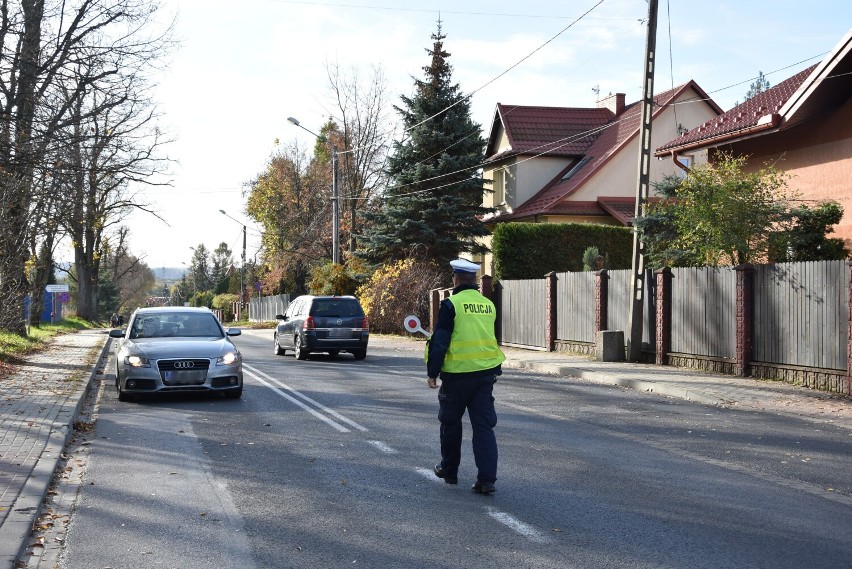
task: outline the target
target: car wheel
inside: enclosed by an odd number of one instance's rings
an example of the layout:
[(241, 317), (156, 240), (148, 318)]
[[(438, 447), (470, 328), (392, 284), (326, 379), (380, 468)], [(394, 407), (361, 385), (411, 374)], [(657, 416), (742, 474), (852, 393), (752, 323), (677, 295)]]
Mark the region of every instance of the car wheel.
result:
[(286, 351), (285, 349), (280, 346), (278, 334), (276, 333), (274, 337), (274, 354), (277, 355), (285, 355)]
[(303, 360), (307, 359), (309, 352), (303, 345), (301, 335), (297, 334), (294, 340), (294, 345), (295, 357), (299, 360)]
[(117, 379), (116, 385), (118, 400), (121, 402), (127, 402), (132, 401), (133, 397), (125, 391), (121, 389), (120, 384)]
[(328, 355), (334, 357), (338, 355), (339, 354), (339, 350), (337, 349), (333, 349), (335, 350), (328, 350)]
[(352, 353), (356, 361), (357, 360), (361, 360), (365, 359), (367, 353), (366, 349), (359, 349), (357, 350), (353, 350)]
[(229, 390), (224, 392), (226, 398), (233, 399), (237, 399), (241, 397), (243, 388), (241, 384), (238, 388)]
[(120, 388), (120, 384), (118, 368), (116, 366), (115, 379), (115, 386), (117, 393), (118, 400), (121, 402), (128, 402), (133, 398)]

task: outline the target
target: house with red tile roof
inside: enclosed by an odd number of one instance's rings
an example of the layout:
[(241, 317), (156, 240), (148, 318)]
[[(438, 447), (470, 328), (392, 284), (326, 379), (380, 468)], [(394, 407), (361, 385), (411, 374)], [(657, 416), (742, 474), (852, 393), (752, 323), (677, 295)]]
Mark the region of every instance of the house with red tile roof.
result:
[[(641, 111), (639, 102), (627, 104), (623, 92), (599, 100), (595, 108), (547, 107), (497, 104), (489, 136), (483, 177), (491, 182), (484, 193), (483, 205), (496, 208), (496, 214), (484, 220), (490, 228), (508, 222), (574, 223), (579, 222), (626, 225), (632, 220), (638, 179), (639, 131)], [(693, 80), (680, 86), (656, 95), (652, 120), (652, 143), (670, 140), (680, 133), (694, 128), (723, 112)], [(683, 170), (669, 160), (654, 160), (651, 166), (652, 183)], [(492, 256), (475, 259), (482, 264), (484, 274), (491, 274)]]
[(656, 156), (673, 160), (713, 161), (721, 152), (748, 157), (748, 169), (758, 170), (768, 163), (790, 175), (789, 186), (808, 202), (838, 201), (845, 211), (832, 236), (843, 238), (852, 247), (852, 29), (822, 61), (799, 72), (773, 87), (657, 148)]

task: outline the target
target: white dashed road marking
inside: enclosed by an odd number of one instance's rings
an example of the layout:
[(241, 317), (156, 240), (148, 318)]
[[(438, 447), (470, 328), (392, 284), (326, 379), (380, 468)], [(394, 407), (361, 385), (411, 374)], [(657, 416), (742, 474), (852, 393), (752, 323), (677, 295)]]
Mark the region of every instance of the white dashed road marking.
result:
[(367, 442), (372, 445), (381, 451), (387, 454), (395, 454), (399, 451), (397, 451), (383, 442), (374, 440), (371, 440)]
[(521, 521), (510, 514), (488, 507), (486, 510), (489, 516), (524, 537), (536, 543), (545, 543), (549, 540), (547, 536), (532, 526), (526, 523)]

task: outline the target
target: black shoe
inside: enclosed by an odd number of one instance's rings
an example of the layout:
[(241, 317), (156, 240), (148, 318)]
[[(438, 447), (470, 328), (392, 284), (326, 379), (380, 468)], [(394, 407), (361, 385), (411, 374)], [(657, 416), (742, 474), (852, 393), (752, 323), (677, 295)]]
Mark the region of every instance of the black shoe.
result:
[(472, 487), (473, 493), (488, 494), (493, 494), (496, 490), (494, 483), (487, 483), (477, 480)]
[(443, 468), (438, 464), (434, 466), (433, 471), (436, 477), (443, 479), (446, 484), (458, 484), (458, 478), (455, 476), (451, 476), (447, 475)]

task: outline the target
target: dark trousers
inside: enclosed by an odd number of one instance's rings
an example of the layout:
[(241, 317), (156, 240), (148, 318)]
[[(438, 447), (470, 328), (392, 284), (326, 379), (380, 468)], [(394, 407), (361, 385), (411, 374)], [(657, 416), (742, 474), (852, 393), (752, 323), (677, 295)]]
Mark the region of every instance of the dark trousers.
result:
[(492, 392), (496, 378), (493, 374), (472, 378), (443, 380), (439, 392), (439, 408), (440, 434), (442, 461), (441, 466), (449, 476), (456, 477), (461, 458), (461, 449), (463, 434), (462, 419), (466, 409), (472, 428), (472, 444), (474, 457), (478, 472), (477, 479), (484, 483), (494, 483), (496, 479), (498, 453), (495, 435), (493, 431), (497, 421)]

